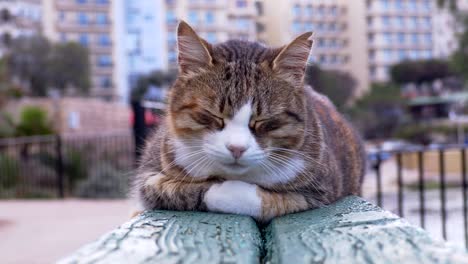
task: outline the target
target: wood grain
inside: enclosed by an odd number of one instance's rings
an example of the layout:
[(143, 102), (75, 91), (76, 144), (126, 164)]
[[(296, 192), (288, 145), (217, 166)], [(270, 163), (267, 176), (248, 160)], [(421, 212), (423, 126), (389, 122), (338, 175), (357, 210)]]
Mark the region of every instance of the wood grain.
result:
[(59, 263), (192, 263), (260, 263), (261, 241), (260, 233), (254, 221), (250, 218), (241, 216), (192, 212), (153, 211), (147, 212), (105, 235), (95, 242), (85, 246), (72, 255), (60, 261)]
[(308, 263), (468, 263), (468, 255), (464, 252), (458, 250), (441, 241), (437, 241), (430, 237), (426, 231), (411, 225), (406, 221), (389, 212), (383, 210), (357, 197), (348, 197), (328, 207), (306, 212), (290, 215), (275, 219), (265, 231), (267, 240), (266, 247), (267, 253), (264, 263), (285, 263), (289, 264)]

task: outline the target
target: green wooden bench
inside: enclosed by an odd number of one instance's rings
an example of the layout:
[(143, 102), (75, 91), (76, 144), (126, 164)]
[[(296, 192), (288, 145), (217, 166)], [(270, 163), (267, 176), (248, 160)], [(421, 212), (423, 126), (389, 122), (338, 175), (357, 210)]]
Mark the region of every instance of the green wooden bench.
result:
[(319, 209), (277, 218), (268, 226), (259, 228), (251, 218), (242, 216), (192, 212), (153, 211), (147, 212), (105, 235), (98, 240), (85, 246), (58, 263), (238, 263), (286, 263), (290, 264), (303, 263), (468, 263), (468, 254), (462, 250), (452, 247), (441, 241), (437, 241), (430, 237), (426, 231), (412, 225), (393, 214), (373, 205), (358, 197), (348, 197), (332, 205)]

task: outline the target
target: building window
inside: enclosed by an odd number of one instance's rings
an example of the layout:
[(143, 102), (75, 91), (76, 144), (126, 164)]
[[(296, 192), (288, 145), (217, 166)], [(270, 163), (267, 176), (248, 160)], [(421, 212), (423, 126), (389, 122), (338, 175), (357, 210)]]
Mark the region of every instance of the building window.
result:
[(108, 18), (106, 13), (98, 13), (96, 16), (96, 20), (97, 24), (104, 25), (108, 24)]
[(336, 6), (332, 6), (334, 7), (331, 7), (330, 12), (333, 16), (336, 16), (338, 13), (338, 8)]
[(432, 23), (430, 22), (432, 22), (431, 17), (424, 17), (426, 18), (422, 18), (423, 23), (422, 21), (422, 23), (425, 27), (430, 28)]
[(414, 11), (417, 10), (417, 4), (415, 0), (410, 0), (408, 3), (408, 5), (409, 9)]
[(387, 44), (392, 44), (393, 40), (393, 36), (392, 33), (384, 33), (384, 37)]
[(384, 57), (385, 61), (390, 62), (388, 61), (392, 61), (393, 57), (392, 59), (392, 51), (389, 49), (385, 49), (384, 52)]
[(247, 1), (245, 0), (237, 0), (236, 3), (236, 7), (240, 8), (244, 8), (247, 7)]
[(172, 51), (168, 53), (168, 59), (170, 63), (176, 63), (177, 61), (177, 56), (176, 52)]
[(99, 4), (108, 4), (109, 2), (109, 0), (96, 0), (96, 3)]
[(395, 8), (398, 10), (402, 10), (404, 9), (404, 5), (402, 0), (396, 0), (395, 3)]
[(312, 17), (313, 15), (313, 7), (310, 5), (309, 4), (306, 8), (306, 14), (308, 17)]
[(99, 45), (102, 46), (109, 46), (111, 42), (110, 39), (110, 38), (108, 34), (100, 34), (98, 38)]
[(87, 0), (76, 0), (76, 3), (81, 4), (86, 4), (87, 2)]
[(66, 33), (62, 33), (64, 32), (60, 33), (60, 40), (62, 43), (67, 42), (67, 37)]
[(326, 43), (325, 45), (325, 39), (321, 38), (319, 38), (318, 41), (318, 47), (325, 47)]
[(406, 40), (405, 35), (404, 33), (398, 33), (398, 41), (400, 44), (404, 44)]
[(293, 22), (292, 26), (292, 30), (294, 33), (298, 33), (302, 31), (302, 26), (300, 22)]
[(295, 6), (294, 4), (293, 11), (293, 16), (298, 17), (301, 15), (301, 9), (299, 5), (297, 3)]
[(384, 16), (383, 15), (382, 20), (383, 25), (388, 27), (391, 26), (391, 21), (389, 16)]
[(390, 5), (389, 0), (382, 0), (382, 5), (385, 10), (389, 10), (390, 9)]
[(425, 34), (424, 37), (425, 41), (427, 44), (432, 43), (432, 35), (430, 34)]
[(255, 4), (255, 5), (257, 12), (258, 15), (261, 16), (264, 14), (264, 10), (263, 3), (261, 2), (256, 1)]
[(402, 49), (398, 51), (399, 56), (399, 60), (402, 61), (406, 59), (407, 58), (406, 51)]
[(325, 7), (324, 6), (320, 6), (318, 9), (318, 14), (322, 16), (325, 15), (326, 11), (325, 13)]
[(101, 88), (108, 88), (112, 87), (112, 82), (111, 77), (106, 75), (107, 76), (101, 76), (99, 79), (99, 84)]
[(208, 42), (215, 43), (217, 40), (216, 33), (212, 32), (208, 32), (210, 33), (207, 33), (206, 37)]
[(418, 18), (416, 17), (412, 17), (410, 18), (411, 24), (410, 22), (411, 27), (416, 28), (418, 27)]
[(313, 31), (314, 29), (314, 24), (311, 22), (309, 22), (305, 24), (305, 30), (308, 31)]
[(333, 22), (329, 24), (329, 31), (334, 32), (337, 30), (337, 26), (335, 22), (334, 24)]
[(78, 23), (82, 25), (84, 25), (88, 24), (88, 17), (86, 13), (80, 13), (82, 12), (78, 13)]
[(89, 42), (89, 38), (87, 34), (82, 34), (80, 35), (78, 40), (80, 44), (84, 46), (88, 46)]
[(97, 65), (101, 67), (110, 67), (112, 64), (112, 60), (110, 56), (108, 55), (99, 55), (97, 59)]
[(396, 25), (399, 27), (403, 28), (405, 26), (404, 17), (400, 16), (395, 18), (396, 20)]
[(208, 11), (205, 15), (206, 23), (209, 24), (214, 24), (215, 20), (215, 17), (212, 11)]
[(327, 59), (326, 55), (320, 55), (319, 57), (319, 61), (322, 65), (323, 64), (327, 63)]
[(64, 21), (65, 21), (66, 16), (65, 12), (61, 11), (59, 14), (59, 21), (63, 22)]
[(166, 15), (166, 20), (168, 24), (172, 24), (177, 22), (177, 19), (173, 10), (167, 10)]
[(414, 33), (412, 35), (411, 33), (412, 42), (413, 44), (417, 44), (419, 43), (419, 39), (418, 34)]
[(190, 24), (194, 24), (194, 25), (198, 24), (198, 13), (195, 11), (189, 11), (188, 18)]

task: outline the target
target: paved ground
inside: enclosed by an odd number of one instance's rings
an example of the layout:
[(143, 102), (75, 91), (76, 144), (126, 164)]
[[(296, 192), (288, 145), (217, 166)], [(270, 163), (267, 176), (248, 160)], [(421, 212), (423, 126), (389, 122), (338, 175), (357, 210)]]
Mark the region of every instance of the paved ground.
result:
[(130, 203), (124, 200), (109, 201), (64, 200), (66, 201), (0, 201), (0, 264), (12, 264), (21, 263), (34, 264), (51, 263), (73, 251), (88, 242), (92, 241), (130, 218)]

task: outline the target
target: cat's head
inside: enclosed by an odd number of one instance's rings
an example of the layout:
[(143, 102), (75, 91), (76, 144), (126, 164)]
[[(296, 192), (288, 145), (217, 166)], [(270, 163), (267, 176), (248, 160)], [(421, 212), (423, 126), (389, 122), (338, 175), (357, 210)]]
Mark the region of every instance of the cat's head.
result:
[(253, 168), (272, 161), (282, 162), (280, 157), (273, 155), (285, 149), (293, 151), (302, 145), (305, 135), (305, 126), (307, 119), (303, 78), (312, 43), (310, 39), (312, 33), (303, 34), (284, 47), (278, 48), (269, 48), (257, 43), (242, 41), (229, 41), (221, 44), (213, 45), (200, 38), (188, 24), (181, 22), (178, 28), (178, 46), (179, 76), (171, 90), (169, 101), (168, 119), (170, 131), (178, 143), (180, 160), (187, 159), (186, 166), (190, 163), (203, 162), (217, 168), (219, 174), (240, 175), (247, 173)]

